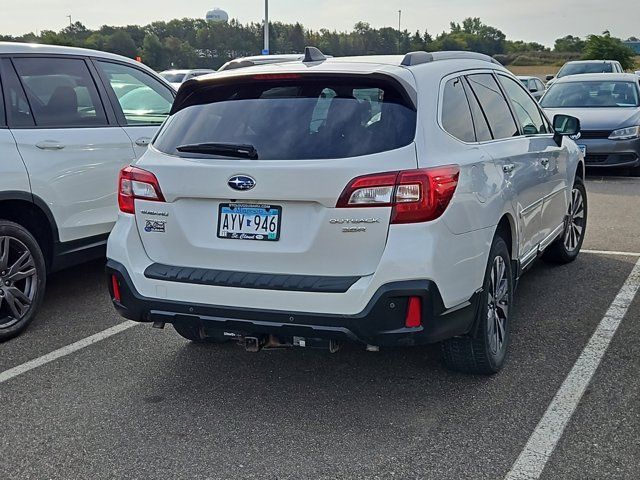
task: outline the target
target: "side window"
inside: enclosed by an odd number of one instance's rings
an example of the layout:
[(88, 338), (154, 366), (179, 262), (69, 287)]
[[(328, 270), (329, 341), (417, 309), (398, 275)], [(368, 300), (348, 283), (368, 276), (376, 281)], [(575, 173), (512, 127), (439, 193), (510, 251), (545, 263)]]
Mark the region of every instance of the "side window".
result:
[(467, 77), (473, 91), (488, 122), (488, 125), (494, 139), (501, 139), (513, 137), (519, 135), (517, 127), (507, 103), (507, 102), (494, 78), (491, 74), (474, 74)]
[(489, 128), (487, 119), (479, 104), (475, 94), (471, 89), (468, 82), (465, 77), (463, 81), (464, 89), (467, 97), (472, 115), (477, 142), (482, 142), (492, 140), (493, 137)]
[(125, 118), (127, 125), (160, 125), (168, 115), (173, 101), (173, 95), (169, 89), (159, 81), (146, 73), (133, 67), (104, 61), (97, 61), (98, 65), (106, 77), (119, 103)]
[(442, 112), (442, 127), (449, 133), (460, 140), (467, 142), (476, 142), (476, 137), (469, 104), (465, 92), (462, 78), (458, 77), (447, 81), (445, 85), (443, 93)]
[(503, 75), (498, 75), (499, 80), (511, 102), (522, 131), (526, 135), (542, 134), (547, 133), (545, 122), (536, 102), (526, 93), (519, 83), (510, 78)]
[(4, 103), (4, 97), (2, 87), (2, 75), (0, 75), (0, 128), (2, 128), (6, 126), (6, 121)]
[(0, 59), (3, 87), (6, 109), (7, 118), (10, 127), (18, 128), (34, 126), (35, 124), (24, 90), (19, 81), (11, 61), (8, 59)]
[(45, 127), (91, 127), (108, 125), (106, 115), (94, 81), (84, 60), (69, 58), (15, 58), (13, 62), (27, 97), (36, 126)]
[(537, 79), (535, 79), (538, 91), (544, 91), (545, 88), (544, 85), (541, 80)]

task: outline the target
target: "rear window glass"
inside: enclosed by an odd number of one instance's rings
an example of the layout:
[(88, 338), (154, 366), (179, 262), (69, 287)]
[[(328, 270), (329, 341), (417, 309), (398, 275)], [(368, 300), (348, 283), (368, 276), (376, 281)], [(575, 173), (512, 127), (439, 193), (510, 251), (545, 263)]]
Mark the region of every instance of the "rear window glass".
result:
[(185, 145), (216, 144), (254, 146), (258, 159), (326, 159), (362, 156), (396, 149), (410, 144), (415, 137), (416, 113), (394, 84), (370, 79), (354, 80), (350, 78), (331, 77), (324, 79), (260, 80), (249, 84), (237, 83), (210, 87), (199, 91), (194, 105), (188, 106), (171, 116), (154, 142), (156, 148), (168, 154), (192, 157), (209, 156), (225, 156), (212, 153), (179, 152), (178, 148)]
[(562, 67), (558, 73), (556, 78), (561, 78), (565, 76), (581, 74), (598, 73), (613, 73), (613, 67), (611, 63), (596, 63), (569, 63)]

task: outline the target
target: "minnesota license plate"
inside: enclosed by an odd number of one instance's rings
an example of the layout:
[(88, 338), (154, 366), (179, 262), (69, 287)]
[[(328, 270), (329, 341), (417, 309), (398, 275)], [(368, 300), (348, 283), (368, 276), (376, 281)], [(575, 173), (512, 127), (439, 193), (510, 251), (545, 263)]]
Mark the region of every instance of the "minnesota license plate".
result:
[(218, 225), (217, 234), (218, 238), (229, 239), (264, 241), (279, 241), (282, 207), (278, 206), (259, 204), (250, 204), (228, 203), (219, 205)]

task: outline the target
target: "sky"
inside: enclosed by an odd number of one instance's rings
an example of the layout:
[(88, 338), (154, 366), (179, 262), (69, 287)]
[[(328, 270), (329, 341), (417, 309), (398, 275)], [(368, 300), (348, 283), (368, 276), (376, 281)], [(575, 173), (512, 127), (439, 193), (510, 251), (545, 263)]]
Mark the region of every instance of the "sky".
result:
[[(412, 31), (426, 29), (433, 35), (448, 29), (450, 21), (460, 21), (469, 16), (481, 18), (483, 22), (500, 29), (511, 39), (538, 42), (552, 47), (555, 39), (569, 34), (583, 37), (589, 34), (609, 30), (612, 35), (625, 39), (631, 36), (640, 37), (640, 0), (325, 0), (270, 0), (270, 21), (298, 22), (311, 29), (350, 30), (357, 21), (365, 21), (376, 27), (390, 26), (398, 28), (398, 10), (402, 10), (402, 28)], [(203, 17), (208, 9), (220, 7), (243, 23), (261, 21), (264, 17), (264, 0), (258, 0), (117, 0), (0, 0), (0, 33), (13, 35), (42, 30), (58, 30), (68, 25), (67, 15), (93, 29), (102, 25), (148, 24), (153, 21), (189, 17)]]

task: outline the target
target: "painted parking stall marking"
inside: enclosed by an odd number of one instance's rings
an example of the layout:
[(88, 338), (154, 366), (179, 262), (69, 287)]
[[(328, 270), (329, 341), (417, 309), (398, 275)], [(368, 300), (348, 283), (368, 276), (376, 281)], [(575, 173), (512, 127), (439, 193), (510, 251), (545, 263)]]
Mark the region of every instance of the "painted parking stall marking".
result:
[(534, 480), (540, 477), (556, 446), (607, 350), (615, 334), (626, 314), (640, 287), (640, 259), (638, 259), (631, 273), (615, 298), (592, 336), (536, 427), (518, 458), (504, 480)]
[(131, 321), (126, 321), (112, 327), (61, 348), (0, 373), (0, 383), (2, 383), (34, 369), (49, 363), (99, 342), (139, 324), (139, 323)]

